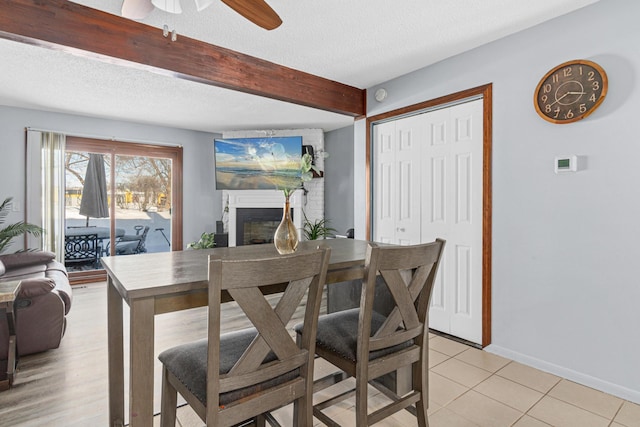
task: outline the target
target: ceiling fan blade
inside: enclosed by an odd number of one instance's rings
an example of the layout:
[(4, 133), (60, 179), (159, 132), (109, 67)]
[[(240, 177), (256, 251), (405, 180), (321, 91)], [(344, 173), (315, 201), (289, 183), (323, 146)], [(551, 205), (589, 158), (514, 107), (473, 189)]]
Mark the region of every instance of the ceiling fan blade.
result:
[(222, 2), (250, 21), (267, 30), (271, 30), (276, 28), (282, 24), (282, 20), (274, 10), (263, 0), (222, 0)]
[(121, 12), (122, 16), (129, 19), (138, 20), (144, 19), (146, 17), (153, 11), (154, 7), (151, 0), (124, 0), (122, 6)]

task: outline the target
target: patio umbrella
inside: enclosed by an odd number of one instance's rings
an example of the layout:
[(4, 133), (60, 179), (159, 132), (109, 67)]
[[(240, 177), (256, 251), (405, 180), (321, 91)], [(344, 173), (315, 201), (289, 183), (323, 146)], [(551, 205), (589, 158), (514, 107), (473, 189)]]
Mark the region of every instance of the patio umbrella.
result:
[(107, 185), (105, 169), (104, 158), (102, 154), (98, 154), (90, 153), (89, 160), (86, 172), (79, 214), (87, 216), (86, 227), (89, 223), (89, 217), (98, 218), (104, 218), (109, 217), (109, 208), (107, 198)]

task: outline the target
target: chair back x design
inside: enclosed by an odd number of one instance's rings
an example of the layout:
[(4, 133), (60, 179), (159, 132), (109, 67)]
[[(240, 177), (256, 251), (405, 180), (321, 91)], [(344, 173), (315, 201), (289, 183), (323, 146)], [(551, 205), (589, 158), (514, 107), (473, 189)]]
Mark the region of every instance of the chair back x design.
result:
[[(313, 426), (312, 416), (313, 362), (317, 322), (330, 254), (327, 248), (262, 259), (230, 260), (211, 258), (209, 262), (209, 294), (208, 339), (172, 348), (162, 353), (159, 357), (163, 364), (162, 426), (175, 426), (176, 390), (181, 394), (208, 426), (231, 426), (255, 417), (264, 424), (263, 414), (298, 400), (296, 425)], [(254, 327), (221, 335), (221, 303), (234, 300)], [(298, 345), (286, 326), (306, 295), (302, 342)], [(265, 298), (262, 291), (266, 287), (279, 287), (285, 290), (276, 302)]]
[[(368, 246), (359, 308), (336, 312), (320, 317), (317, 336), (316, 354), (343, 370), (342, 376), (331, 375), (340, 380), (353, 376), (356, 380), (356, 425), (361, 426), (374, 424), (394, 413), (415, 404), (419, 426), (429, 425), (426, 413), (428, 405), (428, 309), (436, 275), (445, 244), (444, 240), (438, 239), (431, 243), (409, 246), (381, 246), (372, 243)], [(373, 380), (407, 365), (411, 366), (413, 390), (402, 397)], [(386, 316), (374, 311), (374, 297), (378, 282), (384, 282), (394, 303), (391, 312)], [(369, 384), (379, 389), (393, 401), (369, 415), (367, 397)], [(314, 415), (326, 424), (332, 426), (338, 425), (320, 410), (328, 406), (327, 402), (322, 402), (314, 407)], [(316, 392), (332, 383), (324, 379), (317, 382)], [(353, 395), (347, 392), (340, 398), (328, 400), (332, 404)]]

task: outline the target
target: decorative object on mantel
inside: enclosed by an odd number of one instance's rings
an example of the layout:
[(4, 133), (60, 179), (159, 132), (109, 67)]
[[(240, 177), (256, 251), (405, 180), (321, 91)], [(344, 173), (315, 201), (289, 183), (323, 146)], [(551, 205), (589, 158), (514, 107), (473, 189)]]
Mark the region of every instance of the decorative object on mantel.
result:
[[(263, 0), (222, 0), (223, 3), (248, 20), (261, 27), (267, 30), (271, 30), (278, 27), (282, 24), (282, 20), (274, 10)], [(124, 0), (121, 11), (122, 16), (129, 19), (141, 20), (145, 18), (153, 11), (154, 7), (166, 12), (177, 14), (182, 14), (182, 8), (179, 0)], [(195, 0), (196, 7), (199, 12), (203, 10), (212, 4), (215, 0)]]
[(299, 239), (297, 231), (291, 217), (290, 208), (290, 197), (292, 193), (298, 189), (303, 187), (304, 182), (313, 178), (312, 171), (312, 155), (305, 153), (301, 156), (300, 165), (300, 179), (296, 187), (287, 187), (281, 188), (285, 197), (285, 203), (282, 220), (275, 232), (274, 237), (274, 245), (280, 254), (286, 254), (295, 252), (297, 248)]

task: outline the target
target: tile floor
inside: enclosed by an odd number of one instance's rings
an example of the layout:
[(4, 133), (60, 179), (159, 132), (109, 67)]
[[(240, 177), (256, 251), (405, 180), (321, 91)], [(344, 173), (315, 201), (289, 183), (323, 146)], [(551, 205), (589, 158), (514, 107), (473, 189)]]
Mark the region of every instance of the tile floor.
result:
[[(433, 334), (430, 337), (430, 396), (429, 427), (500, 427), (504, 426), (525, 427), (640, 427), (640, 406), (624, 400), (518, 363)], [(355, 426), (353, 397), (327, 410), (327, 414), (344, 426)], [(382, 427), (404, 427), (417, 425), (415, 418), (404, 410), (377, 424)], [(183, 427), (203, 426), (202, 422), (188, 406), (178, 409), (178, 426)], [(273, 413), (283, 425), (291, 425), (291, 405)], [(385, 403), (386, 398), (374, 389), (370, 387), (370, 409)], [(319, 359), (316, 368), (318, 377), (331, 371), (332, 367)], [(335, 389), (330, 388), (314, 396), (319, 401), (337, 393)], [(155, 424), (159, 426), (159, 417), (155, 417)], [(318, 421), (316, 425), (324, 425)]]

